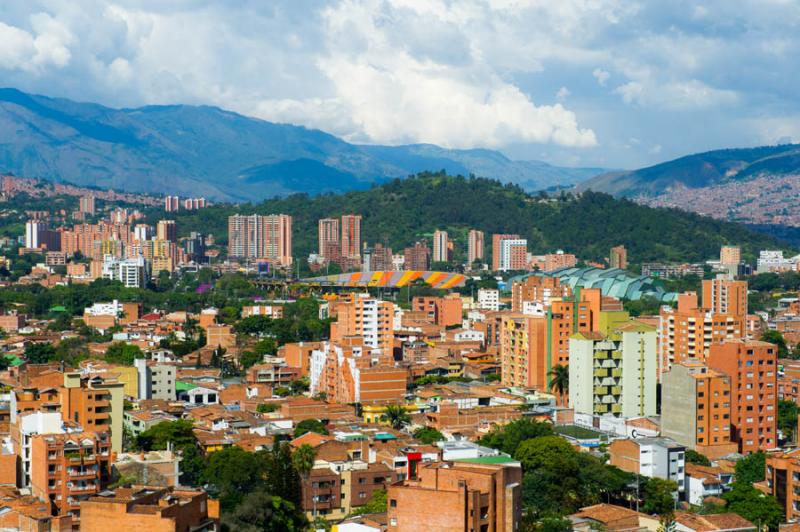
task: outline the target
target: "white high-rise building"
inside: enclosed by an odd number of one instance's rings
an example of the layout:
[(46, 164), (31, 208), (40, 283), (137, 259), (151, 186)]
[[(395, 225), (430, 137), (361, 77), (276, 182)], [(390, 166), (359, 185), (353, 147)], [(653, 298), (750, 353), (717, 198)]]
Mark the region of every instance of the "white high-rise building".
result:
[(449, 243), (448, 232), (441, 230), (436, 230), (433, 235), (433, 262), (449, 262)]
[(134, 288), (144, 288), (149, 277), (149, 263), (141, 256), (121, 260), (109, 255), (105, 255), (101, 273), (103, 278), (121, 281), (125, 287)]
[(29, 249), (36, 249), (43, 245), (43, 237), (44, 233), (47, 229), (47, 226), (45, 222), (37, 220), (30, 220), (26, 222), (25, 247)]

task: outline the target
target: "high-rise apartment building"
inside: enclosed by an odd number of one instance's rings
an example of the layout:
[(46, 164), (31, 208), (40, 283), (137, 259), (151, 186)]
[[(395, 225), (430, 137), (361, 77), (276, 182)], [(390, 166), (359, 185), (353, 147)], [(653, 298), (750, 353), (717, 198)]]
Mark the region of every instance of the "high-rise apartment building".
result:
[(606, 335), (599, 333), (578, 333), (569, 339), (569, 403), (576, 413), (597, 415), (608, 414), (625, 417), (650, 416), (656, 414), (657, 365), (656, 328), (633, 319), (626, 323), (616, 327)]
[(741, 455), (777, 447), (776, 421), (777, 417), (777, 347), (770, 343), (752, 340), (737, 339), (711, 344), (707, 362), (708, 366), (729, 376), (731, 384), (730, 404), (731, 408), (731, 440), (737, 442)]
[(543, 316), (527, 316), (519, 314), (502, 315), (502, 322), (500, 328), (500, 344), (501, 380), (504, 385), (518, 387), (535, 388), (546, 392), (547, 374), (551, 368), (547, 358), (547, 318)]
[(44, 245), (44, 235), (47, 230), (47, 226), (46, 222), (38, 220), (30, 220), (26, 222), (25, 243), (25, 247), (28, 249), (38, 249)]
[(341, 218), (341, 242), (342, 256), (346, 258), (353, 258), (360, 257), (361, 253), (361, 215), (354, 215), (343, 215)]
[(447, 232), (442, 230), (436, 230), (433, 235), (433, 262), (448, 262), (450, 258), (450, 243)]
[(507, 235), (497, 234), (492, 236), (492, 271), (523, 270), (527, 267), (528, 257), (528, 241), (516, 235)]
[[(740, 284), (730, 288), (723, 288), (727, 285), (709, 285), (704, 283), (704, 292), (708, 294), (702, 308), (698, 304), (698, 298), (696, 292), (687, 292), (679, 295), (676, 309), (666, 306), (662, 307), (660, 312), (659, 359), (662, 373), (668, 370), (671, 364), (683, 362), (690, 359), (705, 361), (712, 343), (744, 337), (746, 330), (746, 282), (744, 288), (745, 302), (741, 300), (738, 290), (742, 289)], [(712, 305), (719, 310), (725, 308), (729, 312), (716, 312), (709, 310)]]
[(228, 255), (233, 258), (252, 259), (264, 259), (282, 266), (290, 266), (292, 262), (292, 217), (284, 214), (262, 216), (253, 214), (249, 216), (239, 215), (230, 216), (228, 224)]
[(403, 268), (408, 271), (424, 271), (428, 269), (430, 265), (430, 250), (424, 242), (416, 242), (413, 247), (408, 247), (404, 249), (404, 259)]
[(175, 220), (159, 220), (157, 224), (156, 236), (158, 240), (163, 240), (173, 242), (177, 242), (177, 226)]
[(394, 320), (394, 305), (390, 302), (372, 298), (369, 294), (363, 293), (359, 294), (352, 294), (349, 299), (338, 302), (331, 310), (337, 317), (337, 321), (331, 324), (331, 340), (340, 341), (345, 338), (356, 336), (363, 337), (365, 346), (376, 349), (381, 349), (385, 353), (391, 353), (393, 346)]
[(467, 258), (468, 266), (472, 266), (476, 262), (480, 262), (484, 260), (484, 232), (474, 229), (469, 231), (468, 238), (468, 249)]
[(741, 263), (741, 248), (737, 246), (722, 246), (720, 252), (720, 264), (724, 266), (735, 266)]
[(179, 200), (178, 196), (170, 195), (165, 197), (165, 212), (175, 212), (179, 210)]
[(691, 360), (682, 363), (674, 364), (671, 369), (662, 375), (661, 398), (661, 434), (712, 459), (716, 459), (738, 451), (738, 445), (731, 441), (731, 382), (730, 377), (695, 360)]
[(95, 214), (95, 198), (92, 194), (87, 196), (82, 196), (79, 200), (79, 212), (86, 214), (93, 215)]
[(626, 269), (628, 264), (627, 257), (627, 250), (623, 245), (619, 245), (611, 248), (609, 258), (609, 267), (611, 268)]
[(134, 241), (142, 242), (147, 241), (153, 238), (152, 226), (145, 224), (137, 224), (134, 228)]
[(562, 284), (558, 277), (549, 277), (537, 275), (531, 275), (523, 280), (512, 284), (512, 310), (515, 312), (523, 312), (524, 303), (535, 303), (545, 306), (549, 305), (552, 301), (559, 300), (572, 296), (572, 290), (569, 284)]
[(747, 282), (731, 280), (723, 278), (718, 278), (711, 280), (703, 280), (702, 285), (703, 307), (713, 313), (730, 315), (739, 320), (745, 320), (747, 313)]
[(333, 247), (340, 248), (339, 220), (334, 218), (325, 218), (318, 221), (318, 254), (327, 259), (331, 259), (334, 257), (329, 257), (330, 251)]
[(527, 269), (527, 240), (518, 238), (514, 239), (508, 238), (500, 240), (499, 245), (499, 252), (498, 271), (515, 271)]

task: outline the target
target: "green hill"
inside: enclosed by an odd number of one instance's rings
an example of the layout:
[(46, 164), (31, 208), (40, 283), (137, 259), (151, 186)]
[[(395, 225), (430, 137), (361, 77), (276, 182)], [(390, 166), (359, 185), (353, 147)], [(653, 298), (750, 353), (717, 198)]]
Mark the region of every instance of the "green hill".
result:
[[(404, 179), (393, 180), (368, 190), (311, 197), (302, 193), (255, 204), (218, 206), (193, 213), (180, 212), (176, 217), (182, 235), (193, 229), (214, 234), (221, 243), (226, 242), (227, 216), (234, 213), (253, 214), (283, 213), (293, 215), (294, 255), (305, 258), (310, 252), (316, 252), (318, 219), (350, 213), (362, 213), (362, 238), (366, 243), (384, 242), (397, 251), (421, 238), (428, 237), (437, 229), (446, 229), (455, 241), (457, 258), (464, 257), (468, 230), (474, 228), (485, 232), (488, 254), (493, 233), (518, 233), (529, 240), (529, 249), (536, 253), (552, 252), (559, 248), (589, 260), (602, 260), (613, 245), (623, 244), (628, 248), (629, 260), (636, 264), (649, 261), (675, 261), (698, 262), (718, 256), (722, 244), (741, 244), (745, 257), (752, 258), (764, 247), (786, 247), (785, 243), (737, 224), (712, 219), (674, 209), (655, 209), (601, 193), (589, 192), (552, 198), (527, 194), (520, 187), (482, 178), (468, 178), (426, 173)], [(163, 211), (151, 214), (152, 221), (164, 216)]]
[(655, 196), (669, 189), (677, 187), (700, 188), (719, 184), (734, 180), (742, 180), (761, 175), (786, 175), (800, 172), (800, 145), (784, 145), (749, 148), (716, 150), (687, 156), (642, 169), (625, 172), (611, 172), (597, 176), (579, 185), (578, 190), (593, 190), (626, 197), (643, 196)]

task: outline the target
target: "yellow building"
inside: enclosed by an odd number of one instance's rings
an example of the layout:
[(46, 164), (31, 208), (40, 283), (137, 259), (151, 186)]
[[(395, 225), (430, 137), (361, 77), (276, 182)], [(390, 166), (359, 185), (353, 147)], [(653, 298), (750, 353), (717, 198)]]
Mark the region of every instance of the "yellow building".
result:
[[(387, 421), (383, 420), (383, 416), (386, 412), (389, 404), (372, 404), (362, 406), (362, 418), (365, 423), (388, 425)], [(415, 404), (407, 404), (402, 405), (408, 414), (414, 414), (422, 412), (421, 407)]]

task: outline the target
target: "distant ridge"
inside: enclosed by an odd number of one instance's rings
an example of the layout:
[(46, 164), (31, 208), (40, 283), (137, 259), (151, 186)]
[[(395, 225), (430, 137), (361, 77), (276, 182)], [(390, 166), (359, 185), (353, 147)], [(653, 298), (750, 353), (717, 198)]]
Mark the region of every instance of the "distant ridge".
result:
[(365, 189), (375, 183), (423, 171), (447, 170), (452, 173), (473, 174), (515, 183), (531, 191), (557, 186), (571, 186), (606, 170), (594, 168), (561, 168), (537, 161), (513, 161), (493, 150), (451, 150), (432, 145), (386, 146), (365, 146), (350, 144), (328, 133), (295, 125), (270, 123), (209, 106), (170, 105), (123, 109), (28, 94), (12, 88), (0, 89), (0, 172), (11, 172), (17, 175), (138, 192), (201, 195), (218, 200), (249, 201), (298, 192), (319, 193)]
[(718, 185), (728, 182), (745, 180), (765, 175), (781, 175), (800, 174), (800, 145), (794, 144), (772, 146), (717, 150), (685, 156), (677, 159), (637, 170), (618, 172), (609, 172), (589, 179), (577, 186), (578, 190), (592, 190), (625, 197), (656, 196), (680, 187), (695, 189)]

